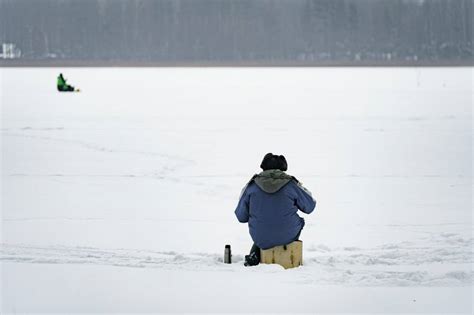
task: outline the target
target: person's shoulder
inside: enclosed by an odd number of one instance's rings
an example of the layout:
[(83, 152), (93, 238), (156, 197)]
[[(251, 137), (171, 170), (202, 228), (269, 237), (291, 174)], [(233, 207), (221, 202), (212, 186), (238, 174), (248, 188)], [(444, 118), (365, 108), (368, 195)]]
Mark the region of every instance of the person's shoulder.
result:
[(298, 189), (299, 183), (297, 180), (293, 180), (293, 179), (289, 181), (287, 185), (284, 186), (288, 188), (289, 189)]
[(311, 191), (310, 191), (304, 186), (302, 185), (304, 184), (298, 181), (297, 181), (293, 184), (295, 185), (295, 189), (297, 189), (304, 192), (305, 193), (310, 196), (310, 197), (314, 199), (312, 195)]
[(256, 185), (254, 181), (254, 180), (257, 175), (254, 175), (244, 186), (241, 191), (240, 197), (241, 197), (245, 194), (247, 194), (254, 190), (254, 188)]
[(253, 191), (255, 190), (257, 186), (255, 182), (252, 180), (253, 181), (249, 181), (246, 186), (247, 191)]
[(292, 178), (288, 184), (287, 186), (291, 187), (293, 189), (301, 189), (305, 191), (307, 191), (307, 190), (300, 181), (293, 176), (292, 177)]

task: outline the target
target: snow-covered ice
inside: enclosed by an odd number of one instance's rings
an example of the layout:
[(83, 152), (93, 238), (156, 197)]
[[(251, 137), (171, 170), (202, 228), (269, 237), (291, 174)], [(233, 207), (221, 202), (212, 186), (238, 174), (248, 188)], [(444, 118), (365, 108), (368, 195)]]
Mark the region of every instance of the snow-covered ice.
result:
[[(472, 68), (134, 68), (6, 69), (0, 69), (1, 117), (1, 313), (104, 312), (219, 312), (472, 313), (473, 287), (472, 163)], [(252, 244), (245, 225), (239, 224), (233, 214), (241, 188), (257, 169), (265, 152), (286, 154), (290, 173), (300, 179), (319, 201), (315, 213), (304, 216), (307, 223), (301, 237), (304, 248), (304, 266), (290, 270), (271, 265), (243, 268), (243, 258)], [(56, 93), (54, 80), (60, 71), (83, 92), (68, 94)], [(225, 243), (232, 245), (234, 265), (222, 264)]]

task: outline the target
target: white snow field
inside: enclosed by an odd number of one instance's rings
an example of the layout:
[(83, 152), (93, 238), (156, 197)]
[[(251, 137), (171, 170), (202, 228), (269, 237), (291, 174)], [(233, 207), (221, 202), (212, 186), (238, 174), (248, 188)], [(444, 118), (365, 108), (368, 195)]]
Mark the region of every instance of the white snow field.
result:
[[(143, 312), (264, 313), (473, 313), (472, 134), (473, 68), (65, 68), (2, 68), (1, 74), (1, 313), (139, 313)], [(307, 223), (303, 231), (304, 265), (288, 271), (276, 265), (243, 266), (243, 257), (252, 246), (246, 224), (239, 224), (233, 213), (242, 187), (259, 168), (262, 157), (268, 152), (286, 155), (290, 173), (302, 181), (318, 201), (316, 211), (304, 217)], [(54, 82), (61, 71), (82, 93), (57, 93)], [(232, 244), (233, 265), (223, 264), (224, 244)]]

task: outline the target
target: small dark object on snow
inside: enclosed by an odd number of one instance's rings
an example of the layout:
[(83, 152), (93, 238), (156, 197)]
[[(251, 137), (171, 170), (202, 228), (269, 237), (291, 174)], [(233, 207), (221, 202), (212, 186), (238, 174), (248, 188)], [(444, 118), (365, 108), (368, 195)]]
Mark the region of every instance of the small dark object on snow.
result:
[(224, 263), (231, 264), (232, 260), (231, 257), (232, 259), (231, 250), (231, 246), (229, 245), (225, 245), (224, 259)]

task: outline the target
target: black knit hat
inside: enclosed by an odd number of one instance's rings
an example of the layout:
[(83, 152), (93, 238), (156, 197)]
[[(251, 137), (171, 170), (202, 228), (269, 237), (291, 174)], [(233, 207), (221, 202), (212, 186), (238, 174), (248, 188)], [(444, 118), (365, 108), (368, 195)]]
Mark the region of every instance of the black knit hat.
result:
[(267, 153), (264, 157), (262, 161), (260, 166), (263, 170), (278, 169), (282, 171), (287, 171), (288, 166), (285, 157), (282, 155), (275, 155), (271, 153)]

